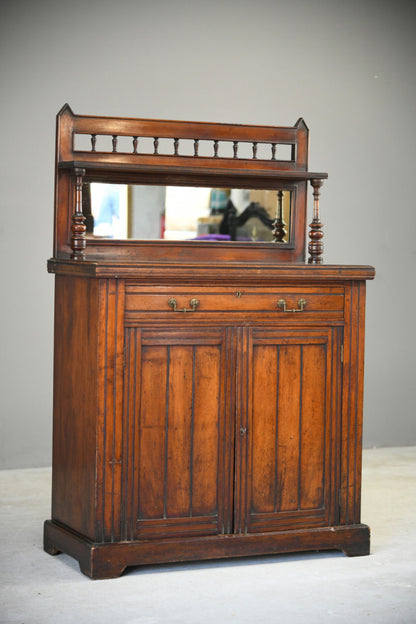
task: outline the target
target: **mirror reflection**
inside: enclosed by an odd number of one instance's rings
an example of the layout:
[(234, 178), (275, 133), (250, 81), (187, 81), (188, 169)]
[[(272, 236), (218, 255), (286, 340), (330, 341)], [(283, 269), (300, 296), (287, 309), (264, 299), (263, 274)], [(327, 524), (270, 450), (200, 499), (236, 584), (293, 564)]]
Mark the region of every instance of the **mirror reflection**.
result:
[(290, 232), (291, 190), (230, 189), (220, 188), (169, 186), (130, 185), (99, 183), (84, 184), (83, 193), (83, 211), (86, 218), (87, 235), (102, 238), (183, 241), (187, 240), (261, 242), (289, 242)]

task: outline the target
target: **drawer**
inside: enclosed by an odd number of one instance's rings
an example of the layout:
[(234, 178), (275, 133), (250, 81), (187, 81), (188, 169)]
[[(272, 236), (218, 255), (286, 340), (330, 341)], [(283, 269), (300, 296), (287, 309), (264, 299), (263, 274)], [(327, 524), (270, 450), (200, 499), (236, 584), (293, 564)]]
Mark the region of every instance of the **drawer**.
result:
[(308, 317), (328, 314), (332, 317), (342, 318), (344, 307), (344, 287), (327, 287), (323, 288), (307, 286), (303, 287), (249, 288), (181, 287), (170, 288), (165, 286), (151, 288), (126, 284), (126, 317), (143, 313), (151, 313), (158, 316), (172, 314), (183, 315), (185, 313), (217, 315), (222, 314), (239, 314), (256, 313), (271, 314), (284, 317)]

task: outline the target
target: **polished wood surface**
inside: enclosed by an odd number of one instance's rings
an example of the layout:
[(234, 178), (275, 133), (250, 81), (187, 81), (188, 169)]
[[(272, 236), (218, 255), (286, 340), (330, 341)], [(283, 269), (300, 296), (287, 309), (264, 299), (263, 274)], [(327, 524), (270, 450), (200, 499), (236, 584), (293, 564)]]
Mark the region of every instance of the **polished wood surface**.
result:
[[(300, 118), (293, 127), (275, 127), (102, 117), (75, 115), (67, 104), (57, 115), (55, 190), (55, 222), (54, 257), (63, 258), (70, 257), (77, 260), (112, 257), (134, 262), (143, 257), (180, 262), (215, 259), (261, 262), (269, 261), (300, 262), (305, 260), (307, 184), (321, 184), (328, 174), (308, 172), (308, 149), (309, 131), (304, 121)], [(279, 227), (275, 227), (276, 243), (267, 245), (230, 243), (224, 249), (224, 244), (211, 242), (207, 245), (191, 242), (186, 245), (166, 241), (162, 244), (138, 245), (129, 241), (100, 240), (96, 237), (85, 238), (85, 222), (80, 214), (79, 184), (92, 181), (164, 185), (215, 186), (221, 188), (289, 189), (293, 192), (290, 244), (279, 242)], [(150, 146), (142, 147), (142, 139), (152, 142)], [(201, 156), (200, 149), (203, 143), (207, 151)], [(314, 263), (318, 256), (314, 253), (310, 262)], [(322, 255), (322, 240), (319, 249)]]
[[(166, 544), (172, 554), (164, 560), (180, 560), (187, 541), (190, 537), (271, 534), (280, 542), (282, 532), (303, 531), (325, 527), (349, 526), (348, 543), (341, 543), (340, 549), (355, 552), (354, 528), (360, 544), (363, 538), (360, 522), (360, 478), (364, 280), (344, 280), (341, 266), (339, 280), (315, 285), (285, 282), (285, 287), (217, 288), (204, 285), (195, 291), (186, 284), (170, 288), (166, 285), (140, 286), (139, 280), (56, 275), (57, 325), (56, 331), (53, 519), (54, 525), (71, 530), (91, 541), (91, 564), (96, 556), (95, 545), (128, 541), (138, 546), (136, 564), (152, 562), (151, 557), (142, 557), (141, 540), (175, 540)], [(185, 305), (194, 295), (200, 297), (201, 307), (193, 312), (176, 312), (166, 303), (173, 294)], [(310, 303), (310, 310), (283, 313), (275, 303), (283, 295), (292, 306), (301, 295)], [(256, 541), (248, 541), (246, 554), (259, 552)], [(229, 556), (244, 554), (239, 542), (237, 552), (231, 548)], [(325, 548), (324, 542), (314, 541), (314, 549)], [(94, 564), (93, 576), (100, 577), (99, 567)], [(272, 553), (281, 550), (276, 546), (270, 546)]]
[[(77, 559), (83, 572), (92, 578), (109, 578), (120, 575), (127, 566), (167, 562), (313, 550), (338, 549), (352, 556), (369, 553), (369, 530), (360, 520), (365, 283), (374, 277), (374, 268), (361, 266), (324, 265), (315, 249), (315, 263), (284, 262), (281, 248), (266, 246), (221, 248), (203, 244), (195, 255), (195, 244), (122, 243), (111, 241), (97, 246), (77, 242), (71, 252), (70, 239), (81, 233), (74, 229), (72, 215), (80, 213), (79, 180), (58, 162), (55, 256), (47, 264), (55, 278), (54, 428), (52, 518), (45, 523), (44, 548), (51, 554), (66, 552)], [(139, 152), (141, 132), (152, 136), (161, 127), (150, 122), (96, 119), (90, 153), (78, 155), (77, 169), (96, 161), (100, 131), (111, 135), (111, 152), (100, 160), (110, 178), (128, 165), (133, 173), (133, 159)], [(179, 128), (195, 138), (206, 136), (219, 141), (232, 135), (234, 142), (267, 138), (279, 143), (272, 129), (222, 128), (173, 122), (164, 129), (175, 139), (173, 159), (180, 158)], [(65, 109), (58, 120), (79, 132), (91, 131), (91, 119), (75, 118)], [(118, 137), (134, 128), (133, 155), (120, 155)], [(254, 149), (249, 175), (265, 171)], [(303, 248), (289, 251), (305, 258), (306, 222), (302, 216)], [(199, 176), (208, 162), (195, 155)], [(246, 164), (232, 163), (243, 181)], [(64, 144), (58, 158), (69, 158), (70, 144)], [(155, 153), (156, 170), (161, 166), (161, 154)], [(136, 175), (145, 175), (136, 163)], [(306, 131), (301, 123), (296, 131)]]

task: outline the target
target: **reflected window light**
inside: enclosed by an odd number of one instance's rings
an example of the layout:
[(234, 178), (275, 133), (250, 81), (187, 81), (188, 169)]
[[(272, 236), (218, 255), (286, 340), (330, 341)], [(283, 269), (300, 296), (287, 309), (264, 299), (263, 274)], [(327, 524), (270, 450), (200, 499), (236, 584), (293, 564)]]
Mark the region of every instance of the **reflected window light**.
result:
[[(197, 234), (197, 220), (200, 218), (208, 217), (210, 213), (210, 199), (211, 189), (203, 187), (181, 187), (167, 186), (166, 191), (165, 216), (165, 239), (176, 240), (187, 238), (194, 238)], [(188, 209), (191, 205), (192, 210)]]
[(95, 236), (118, 239), (122, 239), (127, 238), (127, 205), (128, 189), (127, 185), (110, 184), (102, 183), (91, 183), (91, 202), (92, 212), (94, 219), (94, 228), (93, 232)]

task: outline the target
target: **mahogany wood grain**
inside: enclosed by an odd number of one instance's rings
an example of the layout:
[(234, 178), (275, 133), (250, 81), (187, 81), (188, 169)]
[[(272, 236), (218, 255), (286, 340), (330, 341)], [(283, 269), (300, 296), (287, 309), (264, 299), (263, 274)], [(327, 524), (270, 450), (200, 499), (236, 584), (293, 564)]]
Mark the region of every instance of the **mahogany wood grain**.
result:
[(298, 486), (300, 477), (299, 454), (300, 435), (299, 424), (299, 418), (301, 406), (301, 347), (297, 345), (281, 345), (279, 349), (279, 379), (277, 400), (279, 409), (287, 417), (278, 419), (277, 428), (277, 439), (281, 443), (277, 446), (276, 453), (276, 511), (293, 511), (299, 508), (299, 490)]
[(76, 263), (64, 258), (51, 258), (48, 262), (48, 271), (54, 274), (109, 278), (113, 277), (126, 279), (133, 284), (157, 284), (161, 285), (188, 284), (206, 285), (207, 281), (207, 266), (209, 270), (209, 285), (233, 285), (242, 287), (243, 283), (249, 285), (256, 285), (260, 284), (286, 287), (300, 285), (305, 286), (323, 284), (332, 286), (343, 281), (375, 279), (375, 270), (372, 266), (340, 265), (313, 265), (298, 263), (254, 263), (234, 262), (231, 258), (226, 262), (215, 260), (209, 263), (196, 261), (177, 264), (173, 259), (163, 261), (146, 259), (127, 262), (114, 260), (86, 261)]
[(313, 218), (310, 227), (309, 237), (310, 241), (308, 245), (309, 256), (308, 261), (311, 264), (323, 264), (323, 241), (322, 243), (323, 234), (322, 229), (323, 225), (320, 219), (319, 201), (320, 189), (323, 183), (321, 179), (312, 179), (310, 181), (313, 188), (314, 203)]
[[(78, 356), (71, 356), (73, 334), (59, 343), (58, 354), (72, 368), (74, 359), (83, 360), (85, 347), (91, 343), (90, 362), (97, 362), (96, 374), (99, 386), (89, 385), (91, 398), (99, 396), (87, 419), (86, 405), (79, 406), (79, 418), (61, 413), (69, 408), (81, 380), (68, 372), (59, 388), (68, 388), (55, 417), (56, 456), (54, 470), (58, 498), (54, 497), (54, 520), (99, 543), (116, 543), (121, 539), (135, 540), (217, 534), (244, 535), (318, 527), (359, 524), (361, 425), (363, 334), (361, 307), (364, 295), (364, 281), (331, 280), (329, 287), (322, 282), (315, 290), (309, 284), (286, 281), (285, 294), (292, 296), (318, 290), (321, 296), (345, 299), (345, 312), (333, 318), (322, 308), (311, 319), (303, 312), (269, 315), (262, 302), (258, 310), (239, 311), (239, 298), (228, 289), (221, 297), (232, 296), (236, 307), (216, 316), (208, 310), (193, 313), (169, 312), (161, 316), (144, 303), (141, 311), (136, 301), (130, 315), (125, 308), (131, 293), (138, 297), (138, 286), (116, 279), (70, 277), (58, 275), (59, 318), (72, 319), (76, 307), (80, 324), (84, 307), (92, 315), (88, 325), (95, 342), (81, 339)], [(73, 451), (64, 441), (62, 427), (66, 417), (69, 436), (86, 444), (84, 428), (97, 422), (97, 440), (90, 431), (90, 446), (76, 458), (82, 463), (82, 480), (75, 483)], [(56, 480), (63, 471), (72, 490), (70, 498)], [(86, 500), (88, 495), (96, 501), (95, 511)], [(167, 285), (154, 285), (156, 293), (162, 288), (171, 293)], [(203, 286), (213, 296), (216, 287)], [(62, 545), (49, 543), (49, 548), (62, 549)], [(255, 287), (261, 298), (266, 288)], [(175, 294), (187, 293), (185, 284)], [(82, 521), (87, 507), (89, 522)], [(340, 360), (343, 343), (344, 363)]]
[[(163, 518), (166, 513), (165, 486), (165, 475), (167, 455), (165, 450), (167, 443), (166, 418), (166, 390), (168, 381), (167, 374), (167, 346), (155, 346), (151, 349), (145, 347), (142, 351), (140, 367), (142, 371), (140, 382), (141, 394), (139, 399), (141, 404), (139, 426), (138, 468), (140, 499), (139, 497), (138, 519)], [(147, 408), (151, 405), (151, 410)]]
[(91, 539), (97, 539), (95, 502), (96, 486), (95, 482), (96, 464), (96, 428), (98, 369), (97, 365), (98, 331), (96, 320), (98, 315), (99, 303), (98, 295), (99, 287), (98, 281), (74, 277), (69, 278), (57, 276), (55, 286), (55, 319), (54, 396), (52, 506), (52, 518), (71, 527), (76, 531)]
[[(308, 172), (308, 129), (302, 118), (292, 127), (274, 127), (228, 124), (102, 117), (75, 115), (66, 104), (58, 114), (56, 123), (55, 230), (54, 257), (80, 259), (84, 256), (93, 259), (108, 257), (130, 260), (140, 258), (140, 252), (149, 252), (153, 258), (167, 256), (178, 262), (198, 259), (208, 261), (210, 256), (229, 260), (232, 255), (240, 261), (265, 261), (265, 253), (271, 261), (305, 261), (307, 181), (317, 182), (327, 177), (326, 173)], [(251, 243), (224, 243), (205, 246), (198, 241), (186, 246), (171, 244), (166, 241), (144, 248), (135, 241), (121, 241), (105, 240), (92, 236), (85, 237), (84, 223), (79, 208), (82, 203), (78, 190), (82, 182), (103, 181), (117, 183), (206, 186), (235, 188), (292, 189), (290, 237), (289, 243), (276, 242), (259, 246)], [(140, 137), (153, 139), (153, 153), (140, 153)], [(180, 141), (194, 141), (195, 147), (193, 155), (181, 155)], [(212, 143), (212, 155), (198, 156), (199, 141)], [(238, 142), (252, 147), (252, 155), (239, 158)], [(283, 158), (276, 158), (276, 145), (289, 147), (290, 155)], [(171, 151), (159, 154), (159, 142), (161, 138), (171, 143)], [(127, 149), (118, 147), (118, 137), (131, 137), (131, 146)], [(90, 136), (90, 146), (77, 147), (77, 138)], [(106, 148), (99, 148), (99, 137), (112, 139)], [(233, 155), (221, 153), (221, 146), (233, 145)], [(258, 155), (259, 145), (268, 148), (267, 154)]]
[(78, 561), (82, 572), (93, 579), (108, 579), (120, 576), (126, 567), (159, 563), (203, 560), (297, 552), (335, 550), (340, 550), (349, 556), (369, 555), (369, 546), (370, 532), (367, 526), (360, 524), (318, 528), (300, 529), (270, 533), (248, 535), (244, 534), (164, 539), (164, 540), (133, 541), (110, 544), (96, 544), (79, 536), (66, 528), (47, 521), (44, 528), (46, 550), (53, 548), (50, 544), (60, 543), (63, 551), (69, 554)]
[(332, 356), (332, 331), (318, 335), (316, 330), (299, 332), (286, 330), (282, 332), (262, 328), (253, 332), (258, 346), (254, 348), (251, 454), (251, 503), (248, 508), (250, 531), (276, 530), (277, 526), (329, 524), (331, 496), (329, 477), (329, 461), (331, 446), (334, 441), (330, 439), (331, 425), (339, 419), (339, 413), (329, 411), (325, 394), (330, 394), (331, 386), (330, 372)]
[[(224, 356), (224, 333), (220, 330), (196, 331), (192, 329), (168, 330), (160, 328), (157, 332), (142, 330), (137, 353), (133, 359), (129, 358), (134, 370), (126, 369), (128, 379), (136, 379), (140, 388), (139, 404), (131, 415), (136, 418), (139, 435), (136, 448), (129, 460), (130, 469), (138, 474), (137, 486), (140, 493), (134, 513), (137, 519), (137, 535), (152, 536), (168, 533), (224, 532), (222, 489), (223, 476), (220, 472), (220, 458), (226, 454), (221, 433), (224, 418), (220, 419), (220, 414), (224, 414), (222, 403), (224, 399), (222, 364)], [(132, 384), (127, 392), (135, 393), (136, 387)], [(137, 330), (131, 329), (129, 335)]]
[[(44, 524), (44, 550), (53, 555), (64, 552), (76, 558), (82, 571), (93, 579), (118, 577), (127, 566), (310, 550), (338, 549), (352, 556), (369, 554), (369, 530), (360, 519), (365, 300), (365, 281), (374, 277), (373, 267), (321, 264), (320, 239), (312, 250), (314, 262), (304, 265), (306, 244), (306, 184), (312, 179), (316, 196), (325, 175), (307, 172), (307, 127), (301, 119), (292, 129), (76, 116), (65, 106), (57, 120), (54, 257), (48, 262), (48, 270), (55, 275), (55, 321), (52, 518)], [(137, 181), (141, 183), (205, 184), (214, 182), (226, 187), (246, 188), (250, 184), (276, 189), (284, 182), (296, 186), (293, 245), (253, 245), (100, 241), (84, 237), (79, 227), (81, 170), (85, 168), (84, 180)], [(292, 146), (286, 162), (278, 161), (279, 144)], [(200, 156), (203, 140), (213, 145), (211, 157)], [(184, 140), (192, 141), (192, 155), (184, 156), (181, 151)], [(87, 148), (77, 148), (78, 134), (88, 134)], [(143, 137), (151, 140), (151, 154), (141, 153)], [(242, 158), (241, 141), (249, 144), (249, 156)], [(166, 138), (171, 142), (172, 153), (163, 153)], [(131, 138), (128, 154), (123, 146), (126, 136)], [(264, 143), (270, 144), (270, 154), (264, 158)], [(228, 157), (224, 157), (223, 142), (228, 142)], [(102, 148), (103, 135), (108, 141), (108, 151)]]

